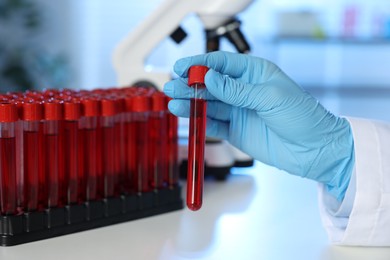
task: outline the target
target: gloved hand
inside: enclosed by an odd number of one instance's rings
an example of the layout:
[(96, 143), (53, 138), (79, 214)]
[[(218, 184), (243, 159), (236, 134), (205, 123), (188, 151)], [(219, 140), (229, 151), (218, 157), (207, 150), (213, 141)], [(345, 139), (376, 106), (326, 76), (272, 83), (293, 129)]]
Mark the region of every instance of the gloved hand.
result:
[(242, 54), (236, 54), (224, 52), (216, 52), (182, 59), (176, 62), (173, 70), (181, 77), (167, 83), (164, 87), (165, 94), (175, 99), (169, 102), (169, 110), (178, 116), (189, 117), (189, 100), (193, 95), (193, 90), (187, 86), (187, 73), (190, 66), (195, 65), (204, 65), (210, 68), (205, 77), (205, 82), (208, 91), (207, 96), (208, 101), (207, 114), (207, 136), (225, 139), (238, 148), (259, 161), (286, 171), (292, 174), (311, 179), (326, 184), (329, 192), (339, 200), (343, 199), (354, 165), (354, 149), (353, 138), (349, 123), (346, 119), (338, 117), (329, 112), (314, 98), (295, 83), (274, 64), (266, 60)]

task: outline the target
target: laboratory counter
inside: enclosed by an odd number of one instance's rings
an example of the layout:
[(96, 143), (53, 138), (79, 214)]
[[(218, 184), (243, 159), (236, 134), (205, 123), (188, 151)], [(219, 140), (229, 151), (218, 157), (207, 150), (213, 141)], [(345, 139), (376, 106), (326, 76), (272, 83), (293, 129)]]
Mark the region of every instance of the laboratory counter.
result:
[[(317, 185), (311, 181), (288, 175), (283, 172), (256, 162), (254, 166), (249, 168), (234, 168), (226, 182), (219, 182), (209, 178), (205, 181), (203, 205), (197, 213), (186, 209), (115, 225), (16, 246), (0, 248), (0, 259), (9, 260), (23, 259), (38, 260), (92, 259), (97, 260), (113, 259), (117, 260), (126, 259), (167, 259), (171, 260), (182, 259), (262, 259), (271, 260), (290, 259), (311, 260), (315, 259), (330, 260), (390, 259), (390, 248), (373, 248), (333, 246), (329, 242), (319, 216), (318, 206)], [(185, 182), (183, 182), (183, 199), (185, 192)]]

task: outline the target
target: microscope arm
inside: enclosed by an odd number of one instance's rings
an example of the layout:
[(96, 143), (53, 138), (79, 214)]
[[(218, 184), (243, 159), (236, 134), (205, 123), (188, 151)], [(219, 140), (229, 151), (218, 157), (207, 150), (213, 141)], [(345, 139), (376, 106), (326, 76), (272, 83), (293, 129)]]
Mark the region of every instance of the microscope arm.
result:
[(141, 82), (149, 82), (161, 89), (164, 83), (171, 79), (170, 71), (156, 71), (156, 68), (150, 71), (146, 71), (145, 64), (146, 60), (156, 46), (180, 26), (181, 21), (190, 13), (196, 13), (200, 18), (206, 29), (214, 29), (233, 17), (240, 12), (254, 0), (212, 0), (165, 0), (156, 10), (121, 42), (119, 44), (114, 51), (113, 62), (117, 75), (119, 86), (125, 86)]
[(170, 80), (170, 74), (165, 71), (157, 71), (149, 72), (145, 70), (145, 62), (147, 58), (153, 50), (159, 43), (173, 32), (177, 28), (184, 17), (195, 8), (196, 1), (165, 0), (160, 7), (133, 31), (116, 47), (113, 57), (113, 63), (117, 74), (119, 87), (142, 81), (146, 81), (150, 82), (158, 87), (162, 87), (161, 83)]

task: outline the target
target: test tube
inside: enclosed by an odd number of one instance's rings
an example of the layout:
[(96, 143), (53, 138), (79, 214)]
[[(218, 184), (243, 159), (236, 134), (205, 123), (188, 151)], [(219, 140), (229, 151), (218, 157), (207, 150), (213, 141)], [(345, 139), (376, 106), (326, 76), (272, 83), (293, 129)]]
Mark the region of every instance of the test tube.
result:
[(52, 100), (54, 101), (48, 101), (43, 103), (44, 118), (43, 123), (43, 135), (44, 155), (43, 159), (44, 163), (44, 170), (40, 182), (44, 184), (40, 187), (46, 186), (47, 188), (43, 204), (45, 208), (58, 206), (60, 201), (60, 184), (62, 181), (62, 176), (60, 176), (60, 169), (59, 158), (61, 157), (60, 152), (60, 120), (62, 120), (62, 103)]
[(204, 78), (208, 70), (208, 68), (204, 66), (193, 66), (189, 69), (188, 80), (188, 85), (194, 89), (194, 98), (191, 98), (190, 103), (190, 117), (189, 134), (188, 157), (187, 189), (187, 199), (186, 204), (189, 209), (195, 211), (200, 209), (202, 205), (204, 174), (204, 156), (206, 132), (206, 116), (207, 102), (204, 96), (205, 90)]
[(17, 192), (16, 181), (16, 151), (15, 128), (15, 123), (17, 122), (18, 118), (17, 108), (15, 104), (10, 103), (6, 101), (0, 102), (0, 175), (0, 211), (1, 215), (11, 215), (16, 213), (16, 196)]
[(141, 193), (151, 191), (149, 184), (148, 171), (148, 116), (150, 109), (150, 98), (146, 96), (134, 94), (134, 96), (126, 97), (126, 109), (128, 112), (128, 119), (126, 123), (127, 147), (126, 152), (128, 160), (127, 171), (127, 180), (130, 192)]
[(117, 196), (124, 191), (124, 184), (126, 173), (126, 155), (125, 151), (126, 147), (124, 123), (125, 119), (125, 115), (124, 110), (125, 101), (124, 96), (122, 96), (115, 94), (114, 97), (116, 103), (117, 113), (114, 117), (115, 117), (115, 130), (114, 141), (115, 145), (114, 149), (115, 149), (114, 153), (115, 161), (115, 192)]
[[(167, 110), (166, 118), (167, 117), (168, 138), (167, 142), (168, 142), (167, 152), (168, 156), (167, 168), (168, 168), (167, 172), (166, 181), (168, 183), (168, 187), (171, 189), (178, 185), (179, 177), (178, 154), (178, 118)], [(170, 98), (166, 97), (166, 102), (169, 102)]]
[(126, 95), (124, 99), (124, 132), (125, 154), (125, 159), (126, 163), (125, 168), (125, 173), (123, 181), (124, 185), (123, 186), (124, 192), (128, 194), (135, 192), (133, 181), (134, 177), (133, 176), (136, 171), (136, 160), (135, 156), (136, 150), (136, 142), (132, 138), (135, 134), (135, 129), (132, 116), (133, 113), (132, 108), (133, 98), (133, 94), (132, 89), (126, 87)]
[(110, 197), (114, 196), (115, 186), (115, 141), (115, 124), (116, 104), (114, 100), (105, 98), (101, 100), (101, 115), (102, 145), (103, 173), (104, 177), (103, 184), (102, 188), (99, 184), (98, 192), (103, 194), (104, 197)]
[(164, 94), (160, 92), (155, 92), (151, 95), (152, 101), (152, 110), (150, 114), (149, 121), (149, 150), (149, 154), (148, 158), (149, 162), (149, 176), (150, 184), (151, 188), (156, 190), (163, 188), (164, 184), (164, 179), (167, 174), (166, 162), (167, 152), (167, 143), (166, 141), (168, 137), (167, 132), (167, 119), (165, 115), (166, 111), (166, 103)]
[(82, 187), (78, 186), (80, 187), (79, 194), (82, 200), (93, 200), (97, 199), (97, 185), (98, 171), (97, 167), (98, 153), (102, 152), (98, 149), (98, 117), (100, 113), (100, 105), (98, 100), (93, 98), (86, 98), (81, 100), (82, 106), (83, 116), (80, 120), (79, 127), (82, 133), (79, 139), (79, 145), (81, 145), (82, 154), (79, 155), (79, 158), (84, 161), (82, 163), (83, 167), (80, 171), (80, 182), (79, 182)]
[(27, 211), (33, 211), (37, 210), (38, 206), (39, 177), (39, 152), (39, 148), (41, 145), (39, 141), (39, 125), (43, 115), (42, 104), (33, 100), (32, 102), (27, 102), (22, 104), (22, 117), (21, 115), (23, 131), (23, 189), (22, 208)]
[(66, 200), (67, 204), (74, 204), (78, 202), (78, 170), (79, 156), (78, 143), (79, 133), (78, 128), (79, 120), (81, 116), (81, 103), (77, 100), (71, 100), (73, 101), (64, 102), (64, 132), (63, 136), (64, 152), (64, 175), (65, 173), (64, 183)]
[[(22, 206), (24, 196), (23, 193), (24, 186), (23, 169), (23, 163), (24, 159), (23, 150), (23, 120), (18, 120), (15, 124), (15, 132), (16, 154), (16, 175), (17, 197), (17, 210), (23, 211), (24, 210)], [(14, 95), (13, 97), (7, 100), (16, 105), (19, 119), (21, 119), (22, 115), (22, 108), (24, 103), (31, 102), (33, 100), (24, 100), (24, 98), (20, 96)]]

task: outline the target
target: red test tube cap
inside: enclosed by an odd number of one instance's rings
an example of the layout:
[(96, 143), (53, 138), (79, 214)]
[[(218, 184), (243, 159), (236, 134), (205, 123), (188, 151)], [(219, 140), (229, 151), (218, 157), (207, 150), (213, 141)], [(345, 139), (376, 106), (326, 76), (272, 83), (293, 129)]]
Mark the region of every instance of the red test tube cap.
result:
[(7, 95), (0, 95), (0, 102), (7, 102), (13, 99), (15, 99), (11, 96)]
[(117, 103), (115, 100), (111, 99), (102, 99), (101, 102), (101, 115), (104, 116), (112, 116), (116, 114), (117, 112)]
[(38, 102), (25, 102), (27, 103), (23, 103), (21, 107), (22, 112), (21, 119), (27, 121), (38, 121), (42, 119), (43, 117), (43, 113), (42, 104)]
[(77, 101), (71, 101), (69, 102), (64, 102), (64, 120), (78, 120), (81, 116), (81, 103)]
[(209, 69), (208, 67), (199, 65), (195, 65), (197, 66), (191, 66), (188, 72), (188, 85), (191, 86), (194, 84), (199, 83), (203, 83), (204, 85), (204, 78), (206, 74)]
[(88, 117), (99, 116), (100, 112), (99, 100), (91, 98), (87, 98), (89, 99), (83, 99), (81, 100), (82, 106), (82, 115)]
[(0, 122), (14, 122), (18, 120), (18, 115), (17, 106), (14, 104), (7, 102), (3, 102), (1, 103), (0, 104)]
[(126, 99), (126, 110), (130, 112), (146, 112), (151, 110), (151, 102), (150, 97), (146, 96), (132, 96), (127, 98)]
[(62, 107), (62, 103), (54, 100), (55, 101), (45, 102), (43, 103), (44, 111), (44, 119), (47, 120), (61, 120), (63, 115)]

